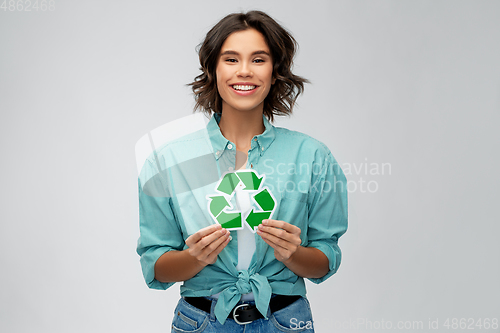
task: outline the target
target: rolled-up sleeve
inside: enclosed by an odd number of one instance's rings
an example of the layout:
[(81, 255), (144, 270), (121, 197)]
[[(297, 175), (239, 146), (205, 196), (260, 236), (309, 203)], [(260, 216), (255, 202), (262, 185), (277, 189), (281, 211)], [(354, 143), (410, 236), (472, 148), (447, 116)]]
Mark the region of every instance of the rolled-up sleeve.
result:
[(320, 278), (310, 278), (309, 280), (317, 284), (322, 282), (331, 276), (338, 270), (341, 260), (341, 251), (338, 245), (338, 240), (347, 230), (348, 213), (347, 206), (347, 183), (345, 175), (335, 159), (329, 151), (324, 160), (314, 168), (311, 184), (312, 184), (308, 201), (309, 209), (308, 216), (309, 220), (308, 225), (308, 246), (316, 248), (323, 252), (327, 257), (329, 261), (329, 270), (327, 274)]
[(150, 195), (145, 193), (139, 178), (139, 203), (140, 235), (137, 245), (137, 252), (140, 256), (140, 261), (143, 275), (148, 286), (153, 289), (167, 289), (175, 283), (164, 283), (155, 279), (154, 267), (156, 262), (160, 256), (169, 251), (174, 250), (182, 250), (184, 246), (184, 241), (183, 236), (172, 207), (172, 198)]

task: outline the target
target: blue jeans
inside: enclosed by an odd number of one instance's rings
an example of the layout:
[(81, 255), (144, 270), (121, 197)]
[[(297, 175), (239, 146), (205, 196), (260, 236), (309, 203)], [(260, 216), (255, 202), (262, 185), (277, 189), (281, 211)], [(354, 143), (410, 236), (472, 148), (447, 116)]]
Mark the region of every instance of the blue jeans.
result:
[[(278, 333), (289, 332), (297, 332), (314, 333), (312, 314), (307, 298), (303, 297), (288, 306), (271, 314), (269, 309), (268, 319), (261, 318), (245, 325), (241, 325), (237, 323), (232, 319), (228, 318), (223, 326), (218, 322), (214, 314), (216, 299), (212, 301), (210, 314), (187, 303), (182, 297), (179, 301), (175, 310), (172, 326), (173, 333), (224, 332), (229, 332), (233, 333), (242, 332)], [(254, 302), (245, 302), (243, 303), (254, 305)]]

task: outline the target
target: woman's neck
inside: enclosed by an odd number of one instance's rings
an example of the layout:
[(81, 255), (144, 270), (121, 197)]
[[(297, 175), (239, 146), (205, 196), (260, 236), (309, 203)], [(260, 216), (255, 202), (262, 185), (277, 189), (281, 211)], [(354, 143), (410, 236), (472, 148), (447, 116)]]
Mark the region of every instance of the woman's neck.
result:
[(251, 146), (251, 141), (254, 136), (261, 134), (266, 130), (263, 121), (263, 116), (262, 112), (250, 111), (235, 111), (223, 110), (220, 118), (219, 125), (221, 132), (225, 138), (236, 144), (236, 149), (245, 152), (249, 150)]

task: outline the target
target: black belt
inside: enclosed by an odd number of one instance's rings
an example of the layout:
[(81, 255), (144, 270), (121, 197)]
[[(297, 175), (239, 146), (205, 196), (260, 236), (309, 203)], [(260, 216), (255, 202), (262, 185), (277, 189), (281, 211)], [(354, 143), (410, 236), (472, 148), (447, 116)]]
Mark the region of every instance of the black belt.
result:
[[(255, 305), (245, 304), (241, 304), (234, 307), (227, 317), (234, 320), (239, 324), (247, 324), (257, 319), (263, 318), (263, 315), (258, 310)], [(271, 298), (269, 306), (272, 313), (282, 309), (286, 307), (302, 297), (298, 295), (277, 295)], [(184, 297), (185, 301), (195, 307), (208, 313), (210, 313), (212, 301), (204, 297)]]

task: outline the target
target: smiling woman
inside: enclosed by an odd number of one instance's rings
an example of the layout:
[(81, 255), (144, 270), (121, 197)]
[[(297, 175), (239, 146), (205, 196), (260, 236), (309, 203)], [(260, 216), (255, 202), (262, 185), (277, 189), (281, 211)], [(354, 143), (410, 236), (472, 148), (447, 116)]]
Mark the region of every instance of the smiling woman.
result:
[[(202, 73), (191, 84), (196, 100), (195, 112), (198, 108), (212, 118), (206, 127), (220, 179), (231, 179), (231, 193), (236, 192), (234, 205), (221, 196), (222, 206), (212, 212), (216, 220), (222, 215), (225, 205), (238, 207), (237, 219), (242, 228), (229, 231), (217, 223), (199, 230), (186, 227), (206, 217), (205, 212), (193, 213), (192, 202), (206, 194), (201, 190), (193, 191), (192, 200), (172, 190), (171, 199), (151, 197), (140, 191), (141, 233), (137, 248), (146, 281), (151, 288), (166, 289), (176, 282), (183, 281), (180, 299), (174, 314), (171, 332), (314, 332), (312, 314), (306, 294), (304, 278), (319, 284), (335, 273), (340, 265), (341, 254), (337, 241), (347, 231), (347, 193), (345, 176), (326, 145), (303, 133), (275, 127), (271, 123), (276, 115), (290, 115), (296, 100), (307, 80), (293, 74), (291, 69), (297, 44), (290, 34), (267, 14), (259, 11), (252, 11), (245, 14), (232, 14), (225, 17), (208, 32), (199, 52)], [(205, 137), (188, 136), (157, 152), (155, 159), (168, 159), (173, 153), (186, 154), (206, 144)], [(250, 197), (249, 191), (260, 189), (262, 183), (272, 200), (267, 209), (260, 205), (259, 192)], [(242, 169), (257, 177), (246, 184)], [(168, 180), (180, 176), (167, 170), (165, 175)], [(195, 173), (203, 175), (207, 165), (200, 165)], [(280, 188), (280, 184), (287, 184), (286, 188)], [(255, 221), (256, 214), (262, 217)], [(299, 165), (301, 172), (295, 172)]]

